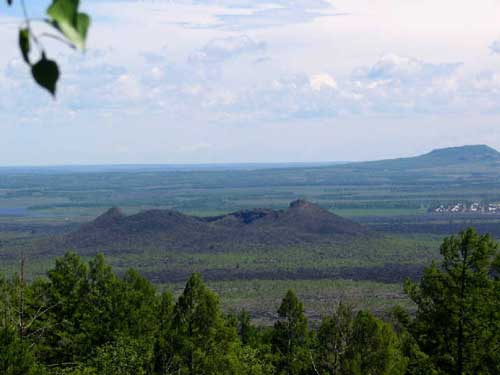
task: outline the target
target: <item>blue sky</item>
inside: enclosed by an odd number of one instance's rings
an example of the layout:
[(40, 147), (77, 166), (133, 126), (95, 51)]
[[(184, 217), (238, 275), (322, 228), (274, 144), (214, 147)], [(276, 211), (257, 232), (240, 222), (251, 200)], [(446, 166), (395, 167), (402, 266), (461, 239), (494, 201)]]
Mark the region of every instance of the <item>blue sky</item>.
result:
[[(129, 1), (82, 0), (82, 8), (93, 16), (93, 22), (86, 54), (80, 54), (47, 41), (48, 50), (60, 63), (63, 73), (56, 102), (34, 86), (17, 50), (18, 10), (0, 12), (0, 42), (3, 48), (0, 60), (0, 165), (134, 163), (187, 163), (363, 160), (419, 154), (438, 147), (483, 143), (500, 149), (500, 3), (495, 0), (462, 1), (398, 0), (170, 0)], [(44, 1), (28, 2), (35, 17), (43, 10)]]

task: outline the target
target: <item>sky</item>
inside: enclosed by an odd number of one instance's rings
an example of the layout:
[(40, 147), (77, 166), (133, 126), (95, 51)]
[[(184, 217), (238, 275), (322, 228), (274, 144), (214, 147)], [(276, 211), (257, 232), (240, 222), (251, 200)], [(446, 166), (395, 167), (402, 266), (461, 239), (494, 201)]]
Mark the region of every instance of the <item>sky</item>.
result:
[[(500, 0), (289, 0), (81, 0), (81, 8), (93, 18), (86, 52), (82, 54), (50, 40), (45, 41), (49, 56), (59, 62), (62, 72), (56, 100), (35, 86), (17, 48), (17, 32), (21, 21), (18, 8), (8, 10), (4, 2), (0, 9), (0, 165), (52, 165), (75, 164), (297, 162), (368, 160), (417, 155), (436, 148), (469, 144), (487, 144), (500, 150)], [(49, 0), (28, 1), (32, 18), (40, 18)], [(44, 26), (35, 24), (42, 33)]]

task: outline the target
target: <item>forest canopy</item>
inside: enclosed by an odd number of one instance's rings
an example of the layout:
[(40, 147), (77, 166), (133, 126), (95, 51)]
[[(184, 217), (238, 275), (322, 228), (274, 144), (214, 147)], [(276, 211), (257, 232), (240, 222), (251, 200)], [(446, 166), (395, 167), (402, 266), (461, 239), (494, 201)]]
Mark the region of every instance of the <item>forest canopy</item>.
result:
[(192, 274), (177, 300), (170, 292), (159, 293), (157, 288), (133, 269), (122, 275), (115, 274), (102, 254), (85, 263), (76, 253), (69, 253), (58, 259), (46, 277), (27, 282), (21, 273), (9, 279), (0, 278), (0, 373), (5, 374), (119, 374), (373, 374), (499, 374), (500, 370), (500, 259), (497, 245), (488, 235), (482, 236), (471, 229), (446, 239), (441, 246), (442, 263), (429, 266), (418, 283), (406, 282), (405, 289), (417, 308), (415, 312), (396, 308), (388, 319), (381, 319), (366, 311), (354, 311), (352, 307), (343, 303), (335, 305), (332, 312), (315, 325), (307, 320), (302, 303), (291, 289), (286, 293), (277, 312), (277, 319), (272, 327), (254, 326), (248, 313), (228, 314), (221, 310), (218, 296), (207, 287), (199, 274)]

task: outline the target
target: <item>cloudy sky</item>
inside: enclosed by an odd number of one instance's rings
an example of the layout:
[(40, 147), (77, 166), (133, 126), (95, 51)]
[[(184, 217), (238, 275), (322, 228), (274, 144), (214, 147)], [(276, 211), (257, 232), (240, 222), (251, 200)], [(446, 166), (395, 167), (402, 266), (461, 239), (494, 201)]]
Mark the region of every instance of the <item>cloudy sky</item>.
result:
[[(0, 4), (0, 165), (147, 163), (195, 163), (366, 160), (418, 154), (438, 147), (485, 143), (500, 150), (500, 2), (496, 0), (461, 1), (446, 0), (82, 0), (82, 8), (94, 17), (87, 52), (82, 54), (46, 41), (50, 55), (60, 62), (63, 75), (55, 102), (33, 84), (17, 50), (17, 32), (20, 21), (18, 10), (7, 10), (5, 4)], [(33, 17), (38, 18), (47, 0), (29, 1)]]

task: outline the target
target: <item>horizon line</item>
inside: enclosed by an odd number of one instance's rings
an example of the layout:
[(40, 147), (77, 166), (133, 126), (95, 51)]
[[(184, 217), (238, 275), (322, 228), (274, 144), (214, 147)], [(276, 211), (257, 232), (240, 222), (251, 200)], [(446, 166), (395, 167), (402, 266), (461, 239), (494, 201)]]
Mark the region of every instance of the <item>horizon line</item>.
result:
[(178, 163), (164, 162), (143, 163), (139, 162), (125, 163), (118, 162), (116, 163), (85, 163), (63, 164), (42, 164), (38, 165), (34, 164), (4, 165), (0, 165), (0, 170), (15, 169), (60, 169), (65, 168), (69, 169), (74, 168), (145, 168), (160, 168), (164, 167), (177, 168), (186, 168), (195, 167), (202, 168), (239, 166), (240, 168), (258, 166), (273, 166), (296, 165), (301, 165), (320, 166), (383, 161), (417, 157), (425, 155), (434, 151), (451, 149), (475, 147), (486, 147), (499, 152), (498, 150), (486, 144), (465, 144), (465, 145), (441, 147), (415, 155), (409, 156), (397, 156), (378, 159), (362, 160), (339, 160), (335, 161), (331, 160), (323, 161), (263, 161), (225, 162), (208, 162), (204, 163), (194, 162), (182, 162)]

